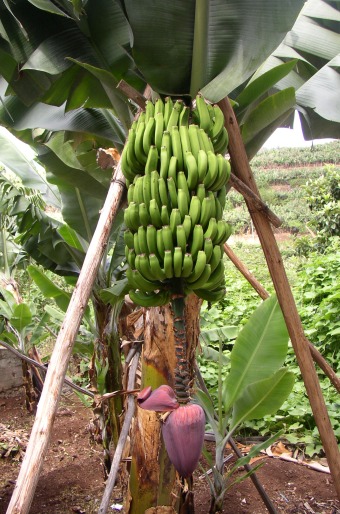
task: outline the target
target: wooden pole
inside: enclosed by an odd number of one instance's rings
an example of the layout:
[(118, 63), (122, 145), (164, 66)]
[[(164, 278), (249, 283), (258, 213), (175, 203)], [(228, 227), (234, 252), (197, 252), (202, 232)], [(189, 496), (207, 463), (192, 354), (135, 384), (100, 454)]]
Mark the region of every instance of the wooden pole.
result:
[(25, 514), (29, 512), (48, 445), (51, 432), (56, 413), (69, 360), (71, 356), (74, 343), (84, 312), (88, 302), (97, 273), (109, 236), (112, 224), (118, 210), (125, 184), (125, 179), (118, 164), (113, 180), (111, 184), (94, 234), (89, 247), (76, 285), (55, 344), (42, 393), (38, 406), (35, 420), (25, 455), (11, 500), (7, 510), (7, 514)]
[[(245, 199), (262, 246), (263, 250), (276, 292), (286, 323), (287, 327), (301, 372), (314, 416), (332, 476), (337, 494), (340, 500), (340, 454), (335, 436), (330, 421), (309, 347), (303, 329), (282, 260), (282, 258), (269, 222), (263, 214), (251, 208), (249, 202)], [(228, 97), (218, 102), (225, 116), (225, 125), (229, 134), (229, 151), (233, 171), (256, 195), (260, 197), (249, 162), (235, 115), (228, 99)]]
[[(238, 257), (235, 254), (228, 244), (224, 243), (224, 251), (229, 258), (235, 266), (243, 275), (251, 285), (258, 293), (263, 300), (269, 297), (269, 294), (257, 279), (251, 273)], [(329, 379), (337, 391), (340, 393), (340, 379), (337, 375), (333, 369), (320, 353), (309, 340), (308, 345), (313, 358), (314, 362), (317, 363), (322, 370)]]

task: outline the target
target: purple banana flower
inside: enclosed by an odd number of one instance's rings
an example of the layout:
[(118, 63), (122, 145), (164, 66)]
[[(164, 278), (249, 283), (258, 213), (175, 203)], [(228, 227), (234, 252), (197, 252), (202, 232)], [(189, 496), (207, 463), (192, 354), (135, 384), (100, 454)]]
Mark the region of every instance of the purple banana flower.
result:
[(142, 409), (155, 411), (160, 412), (175, 411), (173, 410), (178, 409), (179, 405), (176, 399), (175, 394), (173, 390), (170, 386), (166, 385), (162, 385), (153, 391), (149, 385), (137, 394), (137, 403)]
[(178, 472), (183, 477), (187, 477), (191, 475), (197, 466), (202, 450), (204, 440), (205, 426), (205, 415), (202, 407), (196, 404), (189, 403), (181, 406), (167, 417), (162, 427), (162, 432), (164, 441), (170, 460)]

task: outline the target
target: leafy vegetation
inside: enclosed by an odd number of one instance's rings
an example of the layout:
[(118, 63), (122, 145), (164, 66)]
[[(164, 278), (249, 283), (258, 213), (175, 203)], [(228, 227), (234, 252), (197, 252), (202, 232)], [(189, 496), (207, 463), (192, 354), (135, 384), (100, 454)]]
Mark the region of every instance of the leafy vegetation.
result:
[[(339, 316), (340, 308), (339, 297), (340, 284), (339, 253), (340, 247), (339, 230), (336, 235), (330, 230), (326, 246), (319, 247), (316, 237), (299, 233), (284, 241), (278, 241), (298, 308), (307, 336), (337, 372), (339, 371), (340, 323)], [(321, 450), (321, 445), (293, 349), (289, 347), (286, 364), (296, 377), (293, 392), (275, 415), (265, 416), (260, 420), (247, 422), (242, 429), (241, 435), (254, 434), (268, 435), (282, 429), (286, 438), (291, 442), (304, 446), (306, 453), (310, 455)], [(295, 150), (296, 167), (270, 169), (272, 151), (262, 152), (262, 168), (258, 170), (260, 187), (273, 185), (282, 180), (292, 184), (294, 180), (298, 185), (294, 192), (299, 195), (308, 215), (308, 222), (311, 227), (319, 211), (315, 209), (309, 211), (307, 195), (318, 198), (323, 208), (323, 204), (319, 187), (326, 188), (325, 184), (339, 184), (339, 166), (326, 167), (322, 166), (306, 167), (306, 149)], [(231, 262), (226, 262), (227, 295), (223, 300), (209, 309), (205, 304), (202, 310), (202, 326), (207, 333), (213, 333), (213, 328), (228, 326), (243, 326), (261, 300), (255, 291), (234, 266)], [(232, 245), (235, 252), (248, 268), (269, 292), (273, 293), (273, 288), (262, 251), (261, 246), (253, 242), (239, 241)], [(319, 377), (335, 433), (339, 438), (340, 434), (340, 423), (336, 413), (339, 408), (338, 396), (327, 378), (320, 372)], [(200, 357), (201, 372), (215, 401), (217, 397), (217, 364)], [(321, 153), (325, 162), (329, 161), (339, 143), (335, 142), (329, 145), (322, 145)], [(224, 338), (223, 355), (227, 363), (233, 346), (233, 338)], [(214, 337), (210, 339), (203, 332), (204, 343), (213, 348), (218, 349), (218, 341)], [(281, 201), (282, 211), (285, 216), (291, 208), (291, 202)], [(323, 220), (323, 228), (329, 227), (329, 219), (324, 213)], [(276, 190), (267, 192), (276, 198)], [(296, 212), (291, 210), (290, 215), (293, 220)], [(228, 366), (226, 362), (224, 372), (228, 372)], [(288, 179), (292, 173), (292, 182)], [(265, 154), (269, 160), (264, 159)]]

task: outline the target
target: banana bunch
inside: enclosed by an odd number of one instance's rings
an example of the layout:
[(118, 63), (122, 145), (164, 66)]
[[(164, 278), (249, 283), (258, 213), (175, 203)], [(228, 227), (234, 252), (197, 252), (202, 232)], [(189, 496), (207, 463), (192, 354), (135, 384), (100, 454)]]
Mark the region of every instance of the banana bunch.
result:
[[(203, 98), (198, 96), (196, 100), (196, 108), (201, 114), (200, 120), (204, 119), (202, 101), (206, 107), (205, 115), (209, 116), (209, 127), (203, 123), (198, 124), (190, 123), (193, 115), (189, 108), (180, 100), (167, 99), (147, 102), (146, 109), (132, 126), (121, 157), (122, 169), (128, 184), (128, 206), (124, 212), (125, 230), (125, 254), (128, 264), (127, 277), (131, 286), (130, 297), (135, 303), (148, 307), (168, 303), (172, 294), (181, 291), (187, 294), (194, 292), (200, 297), (209, 301), (215, 301), (224, 296), (223, 244), (231, 233), (231, 228), (222, 218), (226, 197), (226, 184), (230, 176), (230, 164), (221, 153), (216, 153), (213, 142), (207, 130), (215, 140), (220, 142), (224, 121), (220, 122), (221, 111), (213, 117)], [(215, 113), (219, 108), (211, 106)]]

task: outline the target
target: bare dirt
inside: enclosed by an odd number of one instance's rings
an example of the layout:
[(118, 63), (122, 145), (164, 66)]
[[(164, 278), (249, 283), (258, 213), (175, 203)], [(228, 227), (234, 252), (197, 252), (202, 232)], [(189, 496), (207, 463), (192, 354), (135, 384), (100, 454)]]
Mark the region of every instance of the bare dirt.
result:
[[(93, 414), (74, 395), (62, 399), (56, 419), (50, 444), (31, 509), (29, 514), (64, 514), (68, 513), (91, 514), (97, 512), (105, 486), (102, 462), (102, 447), (91, 439), (88, 428)], [(257, 472), (258, 477), (275, 506), (279, 514), (340, 514), (340, 503), (337, 499), (330, 475), (309, 469), (305, 466), (268, 457), (263, 459), (263, 465)], [(0, 424), (4, 429), (18, 433), (17, 446), (28, 438), (35, 417), (27, 412), (22, 397), (0, 397)], [(267, 510), (252, 482), (248, 479), (234, 486), (227, 494), (224, 503), (223, 513), (234, 514), (265, 514)], [(14, 450), (6, 457), (0, 442), (0, 514), (5, 514), (20, 467), (20, 454)], [(197, 472), (195, 479), (195, 514), (209, 514), (210, 492), (206, 480), (198, 478), (201, 472)], [(119, 486), (112, 496), (112, 504), (123, 504)], [(112, 513), (120, 511), (112, 509)]]

